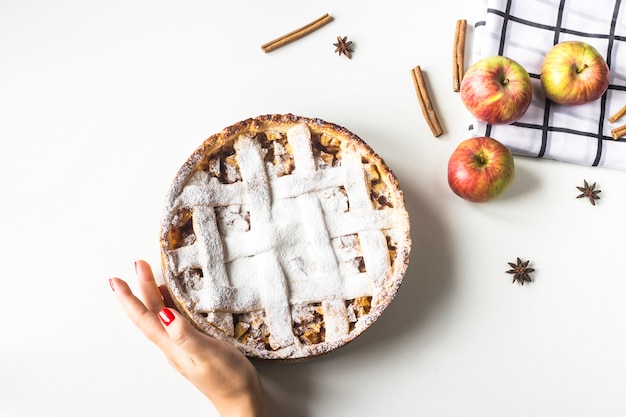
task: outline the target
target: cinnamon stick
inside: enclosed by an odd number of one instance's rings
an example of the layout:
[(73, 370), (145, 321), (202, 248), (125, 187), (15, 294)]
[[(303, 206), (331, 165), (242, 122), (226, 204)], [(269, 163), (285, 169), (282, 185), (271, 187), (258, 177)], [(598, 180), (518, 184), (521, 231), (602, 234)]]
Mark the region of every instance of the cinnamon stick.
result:
[(453, 91), (458, 92), (460, 91), (460, 86), (464, 72), (464, 60), (467, 22), (464, 18), (456, 21), (456, 26), (453, 51)]
[(422, 112), (425, 119), (434, 136), (438, 137), (443, 134), (443, 130), (437, 116), (431, 101), (423, 76), (420, 66), (416, 66), (411, 72), (415, 89)]
[(306, 25), (262, 45), (261, 47), (264, 52), (267, 53), (303, 37), (318, 29), (331, 21), (333, 18), (326, 13), (322, 16)]
[(614, 123), (619, 119), (626, 114), (626, 105), (623, 107), (617, 112), (608, 119), (610, 123)]
[(614, 140), (615, 139), (616, 140), (626, 135), (626, 124), (621, 126), (620, 126), (611, 130), (611, 134)]

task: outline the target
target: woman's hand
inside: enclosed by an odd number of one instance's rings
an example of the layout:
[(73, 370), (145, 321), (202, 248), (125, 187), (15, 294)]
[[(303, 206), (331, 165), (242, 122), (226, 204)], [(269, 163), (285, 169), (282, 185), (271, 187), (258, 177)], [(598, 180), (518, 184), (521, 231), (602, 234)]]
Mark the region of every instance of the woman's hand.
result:
[(111, 278), (110, 284), (116, 295), (119, 302), (129, 317), (145, 336), (158, 346), (165, 354), (170, 363), (187, 379), (209, 398), (222, 417), (232, 416), (261, 417), (266, 416), (264, 393), (256, 369), (246, 357), (233, 346), (225, 342), (208, 336), (195, 329), (188, 320), (175, 309), (165, 288), (157, 286), (150, 265), (143, 261), (136, 261), (135, 266), (139, 283), (140, 300), (134, 295), (125, 281), (118, 278)]

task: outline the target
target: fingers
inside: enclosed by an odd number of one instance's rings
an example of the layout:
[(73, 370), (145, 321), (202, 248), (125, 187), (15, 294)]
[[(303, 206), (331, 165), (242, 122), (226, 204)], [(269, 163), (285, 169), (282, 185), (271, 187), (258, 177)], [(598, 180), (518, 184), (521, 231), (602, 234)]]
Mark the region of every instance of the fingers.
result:
[[(169, 295), (166, 288), (161, 288), (157, 286), (149, 264), (143, 261), (136, 261), (136, 268), (140, 292), (144, 301), (135, 296), (126, 282), (118, 278), (111, 278), (110, 284), (120, 304), (130, 319), (142, 332), (150, 340), (162, 349), (169, 359), (175, 362), (172, 352), (172, 348), (179, 348), (191, 355), (201, 353), (205, 347), (206, 342), (212, 344), (214, 340), (201, 334), (190, 324), (188, 320), (174, 309)], [(163, 298), (167, 294), (166, 300)]]
[(172, 298), (170, 293), (165, 285), (161, 285), (160, 284), (159, 289), (160, 292), (166, 307), (172, 308), (176, 308)]
[(139, 291), (146, 307), (155, 313), (165, 307), (162, 294), (157, 285), (151, 268), (149, 264), (142, 260), (135, 261), (135, 268), (139, 285)]
[(126, 282), (118, 278), (111, 278), (110, 284), (120, 304), (133, 323), (154, 343), (162, 350), (170, 363), (212, 401), (218, 409), (229, 410), (248, 410), (237, 415), (262, 415), (251, 411), (264, 409), (263, 392), (256, 370), (250, 361), (234, 346), (222, 340), (215, 339), (197, 330), (186, 317), (170, 306), (172, 301), (165, 288), (160, 288), (156, 283), (149, 265), (139, 260), (136, 264), (140, 292), (144, 301), (135, 296)]
[(169, 337), (163, 326), (157, 317), (156, 313), (149, 310), (143, 302), (134, 295), (126, 282), (118, 278), (112, 278), (110, 281), (111, 287), (114, 291), (118, 301), (127, 315), (131, 320), (142, 332), (150, 340), (162, 349), (166, 348), (169, 343)]

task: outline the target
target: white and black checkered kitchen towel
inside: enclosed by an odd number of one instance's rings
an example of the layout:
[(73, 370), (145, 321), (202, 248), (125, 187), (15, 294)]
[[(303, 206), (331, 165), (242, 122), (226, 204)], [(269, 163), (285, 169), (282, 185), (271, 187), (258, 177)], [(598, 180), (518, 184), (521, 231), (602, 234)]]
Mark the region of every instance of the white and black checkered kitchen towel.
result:
[[(485, 13), (475, 24), (471, 64), (481, 58), (492, 55), (502, 55), (513, 59), (523, 65), (530, 73), (533, 84), (533, 100), (526, 114), (512, 125), (487, 125), (474, 121), (471, 128), (473, 134), (493, 137), (508, 146), (514, 154), (544, 158), (590, 166), (596, 166), (626, 170), (626, 138), (614, 140), (611, 135), (611, 129), (626, 123), (626, 116), (611, 125), (607, 119), (626, 104), (626, 8), (621, 7), (621, 0), (483, 0)], [(553, 45), (566, 40), (581, 40), (594, 46), (606, 59), (611, 72), (610, 84), (606, 93), (597, 101), (577, 106), (566, 106), (547, 102), (540, 86), (539, 73), (544, 56)]]

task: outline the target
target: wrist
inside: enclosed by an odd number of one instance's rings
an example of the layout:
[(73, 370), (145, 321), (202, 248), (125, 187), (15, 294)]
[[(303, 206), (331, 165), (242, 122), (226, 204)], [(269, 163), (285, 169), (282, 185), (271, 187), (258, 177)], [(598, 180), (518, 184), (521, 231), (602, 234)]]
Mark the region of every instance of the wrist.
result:
[(267, 411), (265, 407), (265, 402), (263, 396), (254, 395), (250, 394), (243, 397), (239, 397), (235, 399), (227, 401), (225, 404), (215, 404), (215, 405), (220, 417), (267, 417)]

